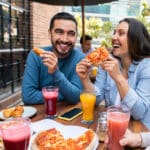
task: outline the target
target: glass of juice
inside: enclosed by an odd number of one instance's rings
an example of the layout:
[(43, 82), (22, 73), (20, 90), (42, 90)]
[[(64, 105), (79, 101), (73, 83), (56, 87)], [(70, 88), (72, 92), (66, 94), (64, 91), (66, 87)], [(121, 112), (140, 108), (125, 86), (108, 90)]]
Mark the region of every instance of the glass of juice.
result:
[(120, 139), (124, 136), (125, 132), (128, 127), (129, 122), (130, 118), (130, 111), (122, 108), (123, 107), (117, 106), (110, 106), (109, 108), (108, 106), (107, 113), (107, 118), (108, 134), (109, 142), (108, 146), (108, 150), (123, 150), (123, 148), (119, 143)]
[(91, 76), (97, 77), (96, 76), (98, 72), (98, 67), (96, 66), (92, 66), (91, 72)]
[(24, 118), (15, 118), (13, 119), (5, 120), (0, 126), (0, 131), (1, 129), (2, 136), (4, 147), (5, 150), (27, 150), (29, 145), (30, 135), (31, 131), (30, 133), (30, 119)]
[(89, 124), (93, 123), (94, 119), (94, 109), (96, 101), (96, 96), (94, 92), (93, 91), (85, 90), (81, 92), (80, 95), (80, 100), (82, 108), (83, 113), (82, 116), (82, 121), (80, 121), (84, 124)]
[(55, 118), (56, 116), (56, 104), (58, 96), (58, 92), (59, 88), (56, 86), (45, 86), (47, 87), (43, 87), (42, 90), (43, 95), (45, 103), (46, 115), (46, 117), (51, 118)]
[(90, 78), (93, 83), (95, 82), (98, 71), (98, 67), (96, 66), (92, 66), (90, 70), (89, 75)]

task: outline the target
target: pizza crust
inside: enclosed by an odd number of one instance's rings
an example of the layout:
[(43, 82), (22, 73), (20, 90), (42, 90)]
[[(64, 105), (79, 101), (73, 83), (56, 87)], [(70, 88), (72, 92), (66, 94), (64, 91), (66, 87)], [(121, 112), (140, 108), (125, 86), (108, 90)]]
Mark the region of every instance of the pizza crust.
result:
[(98, 136), (94, 133), (94, 138), (93, 139), (86, 149), (87, 150), (93, 150), (94, 149), (96, 144), (98, 140)]

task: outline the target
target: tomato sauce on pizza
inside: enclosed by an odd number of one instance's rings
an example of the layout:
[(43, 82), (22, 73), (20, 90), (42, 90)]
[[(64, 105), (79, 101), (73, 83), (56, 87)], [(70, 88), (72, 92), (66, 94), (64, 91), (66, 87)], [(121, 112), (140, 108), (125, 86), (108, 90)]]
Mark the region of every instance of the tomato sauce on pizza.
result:
[(36, 137), (33, 143), (32, 144), (32, 149), (35, 150), (93, 150), (93, 148), (95, 145), (95, 141), (98, 139), (97, 136), (92, 129), (89, 129), (83, 133), (83, 134), (76, 138), (71, 138), (65, 139), (61, 133), (61, 132), (54, 128), (48, 130), (46, 130), (39, 133)]
[(85, 57), (89, 60), (89, 63), (90, 61), (93, 65), (97, 66), (102, 62), (105, 60), (106, 60), (106, 59), (109, 55), (109, 54), (108, 50), (104, 47), (100, 47), (94, 50)]

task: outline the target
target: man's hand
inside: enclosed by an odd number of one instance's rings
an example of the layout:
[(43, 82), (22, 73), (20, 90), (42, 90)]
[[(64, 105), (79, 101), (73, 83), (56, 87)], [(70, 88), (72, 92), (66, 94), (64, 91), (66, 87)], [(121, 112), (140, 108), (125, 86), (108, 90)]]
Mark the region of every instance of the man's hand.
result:
[(58, 64), (58, 59), (56, 55), (52, 52), (46, 51), (45, 51), (40, 55), (43, 59), (43, 64), (48, 67), (48, 73), (52, 74), (53, 73), (57, 70)]

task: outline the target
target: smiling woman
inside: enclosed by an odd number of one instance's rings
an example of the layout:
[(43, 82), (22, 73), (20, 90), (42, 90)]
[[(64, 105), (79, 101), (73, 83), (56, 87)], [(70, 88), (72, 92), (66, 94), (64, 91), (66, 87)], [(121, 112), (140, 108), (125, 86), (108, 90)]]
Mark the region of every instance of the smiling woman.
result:
[(107, 57), (107, 59), (100, 64), (99, 71), (96, 78), (94, 85), (90, 82), (88, 76), (90, 65), (88, 60), (84, 60), (77, 64), (76, 70), (82, 82), (85, 89), (95, 89), (97, 93), (97, 104), (103, 100), (105, 100), (106, 106), (117, 105), (121, 105), (124, 109), (128, 109), (131, 111), (131, 115), (134, 119), (139, 120), (148, 128), (150, 129), (150, 120), (148, 119), (150, 114), (150, 90), (149, 86), (150, 82), (150, 37), (148, 32), (145, 26), (139, 21), (135, 19), (131, 18), (126, 18), (121, 20), (117, 26), (115, 31), (112, 37), (112, 43), (113, 47), (112, 52), (112, 56)]

